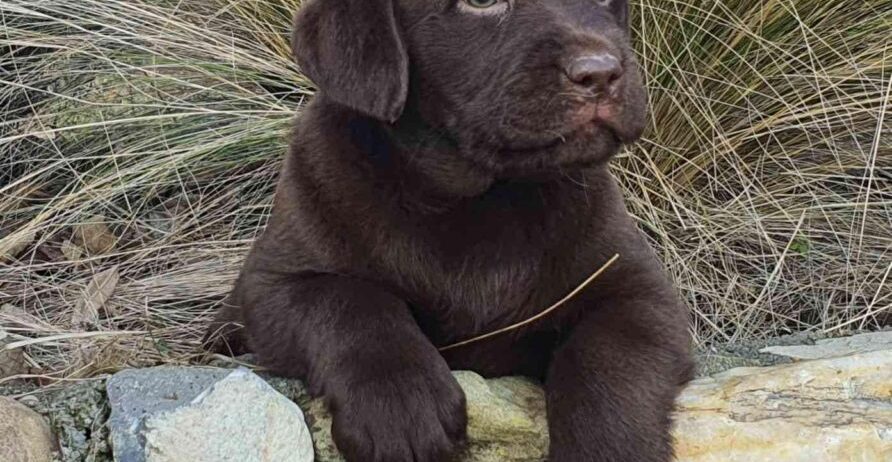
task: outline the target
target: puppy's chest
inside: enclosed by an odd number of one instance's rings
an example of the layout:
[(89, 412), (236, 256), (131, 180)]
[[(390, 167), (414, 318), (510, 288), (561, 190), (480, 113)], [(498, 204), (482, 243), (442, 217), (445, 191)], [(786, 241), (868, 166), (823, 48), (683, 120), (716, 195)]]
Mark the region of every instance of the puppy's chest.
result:
[(401, 272), (398, 283), (404, 291), (416, 317), (421, 325), (433, 336), (446, 338), (467, 335), (489, 327), (513, 322), (530, 312), (542, 297), (543, 280), (548, 278), (543, 269), (543, 254), (527, 249), (517, 249), (517, 255), (508, 255), (491, 252), (480, 252), (475, 255), (456, 256), (439, 261), (431, 259), (428, 270), (421, 273), (409, 274)]
[(481, 220), (476, 223), (453, 228), (444, 226), (426, 231), (388, 249), (397, 249), (398, 258), (386, 258), (390, 263), (387, 272), (393, 276), (391, 283), (397, 285), (411, 304), (415, 315), (424, 330), (434, 339), (452, 340), (513, 323), (532, 316), (556, 298), (572, 278), (573, 254), (577, 243), (576, 233), (569, 232), (547, 217), (529, 222), (503, 213), (501, 220)]

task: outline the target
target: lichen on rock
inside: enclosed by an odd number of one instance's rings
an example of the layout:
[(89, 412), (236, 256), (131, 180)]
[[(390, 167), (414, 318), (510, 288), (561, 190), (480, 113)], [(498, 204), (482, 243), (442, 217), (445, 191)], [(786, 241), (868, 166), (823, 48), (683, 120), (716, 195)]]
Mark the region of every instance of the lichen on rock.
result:
[(110, 412), (104, 388), (104, 381), (94, 380), (70, 385), (50, 393), (35, 406), (40, 413), (49, 416), (49, 424), (59, 442), (60, 450), (57, 460), (61, 462), (108, 462), (112, 460), (108, 439), (108, 431), (106, 424)]

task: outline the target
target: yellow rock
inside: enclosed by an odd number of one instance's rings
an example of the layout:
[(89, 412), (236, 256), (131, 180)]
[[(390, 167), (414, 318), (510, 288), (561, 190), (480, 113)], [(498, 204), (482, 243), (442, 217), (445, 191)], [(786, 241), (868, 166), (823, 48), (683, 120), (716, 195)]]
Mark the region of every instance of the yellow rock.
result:
[(878, 351), (863, 354), (804, 362), (766, 368), (740, 368), (695, 381), (679, 397), (675, 426), (676, 450), (679, 462), (755, 462), (759, 461), (786, 462), (892, 462), (892, 351)]
[(467, 399), (469, 452), (463, 462), (537, 462), (547, 459), (548, 431), (546, 419), (545, 398), (542, 389), (531, 380), (515, 377), (486, 380), (473, 372), (453, 372), (463, 390)]

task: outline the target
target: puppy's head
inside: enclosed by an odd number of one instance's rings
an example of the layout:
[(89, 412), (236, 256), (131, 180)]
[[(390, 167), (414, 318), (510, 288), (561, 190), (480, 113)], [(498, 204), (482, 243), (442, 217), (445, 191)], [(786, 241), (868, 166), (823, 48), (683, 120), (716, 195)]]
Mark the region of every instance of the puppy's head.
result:
[(622, 144), (636, 141), (645, 125), (646, 98), (629, 41), (627, 0), (309, 0), (296, 18), (294, 45), (298, 62), (327, 98), (382, 121), (396, 122), (408, 107), (428, 125), (448, 134), (458, 143), (464, 156), (484, 167), (498, 172), (526, 172), (602, 162), (614, 154)]

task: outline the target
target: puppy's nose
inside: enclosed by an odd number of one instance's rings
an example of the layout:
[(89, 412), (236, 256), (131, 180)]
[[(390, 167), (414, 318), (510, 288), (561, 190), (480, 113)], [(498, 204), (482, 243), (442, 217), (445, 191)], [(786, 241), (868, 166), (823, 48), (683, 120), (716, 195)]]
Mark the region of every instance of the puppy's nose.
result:
[(620, 79), (622, 75), (622, 68), (618, 59), (613, 55), (609, 53), (597, 53), (580, 56), (572, 59), (566, 67), (565, 72), (569, 79), (576, 84), (596, 92), (602, 92), (608, 90), (610, 86)]

